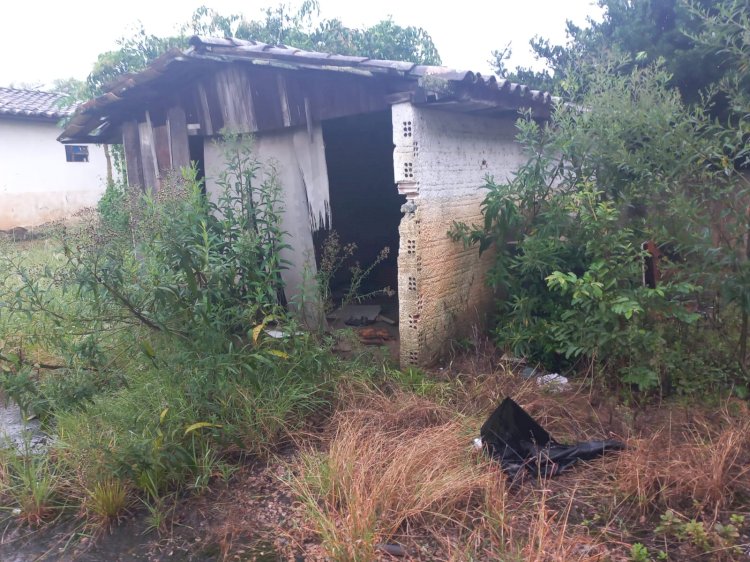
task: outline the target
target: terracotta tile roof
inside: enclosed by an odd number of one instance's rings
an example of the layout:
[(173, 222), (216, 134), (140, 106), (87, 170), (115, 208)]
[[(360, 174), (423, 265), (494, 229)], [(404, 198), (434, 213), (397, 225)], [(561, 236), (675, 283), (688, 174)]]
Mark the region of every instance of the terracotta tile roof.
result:
[(60, 103), (63, 98), (61, 94), (32, 90), (0, 87), (0, 115), (49, 119), (56, 120), (71, 115), (75, 108), (61, 106)]

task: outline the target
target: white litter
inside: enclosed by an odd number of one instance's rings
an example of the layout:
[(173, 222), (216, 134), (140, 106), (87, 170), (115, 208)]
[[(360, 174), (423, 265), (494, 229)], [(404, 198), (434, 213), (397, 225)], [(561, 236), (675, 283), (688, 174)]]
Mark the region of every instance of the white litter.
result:
[(536, 378), (537, 384), (542, 387), (546, 387), (552, 390), (560, 391), (565, 390), (570, 386), (567, 378), (557, 373), (549, 373), (551, 374), (542, 375)]

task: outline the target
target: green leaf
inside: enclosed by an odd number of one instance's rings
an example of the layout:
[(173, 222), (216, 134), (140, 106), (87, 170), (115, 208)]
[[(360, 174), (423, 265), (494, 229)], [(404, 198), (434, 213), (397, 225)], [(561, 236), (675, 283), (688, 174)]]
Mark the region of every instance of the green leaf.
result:
[(184, 434), (185, 435), (202, 428), (221, 428), (224, 426), (220, 424), (216, 424), (208, 422), (197, 422), (187, 427)]

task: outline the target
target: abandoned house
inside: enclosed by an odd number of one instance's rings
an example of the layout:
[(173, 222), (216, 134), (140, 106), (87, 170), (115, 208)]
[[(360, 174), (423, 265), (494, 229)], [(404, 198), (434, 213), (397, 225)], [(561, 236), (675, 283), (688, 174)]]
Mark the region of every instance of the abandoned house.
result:
[(24, 89), (0, 88), (0, 199), (0, 230), (4, 231), (35, 226), (70, 216), (84, 207), (95, 206), (106, 186), (106, 161), (103, 147), (78, 143), (62, 146), (56, 140), (61, 131), (57, 122), (74, 112), (69, 108), (60, 106), (61, 94)]
[(387, 246), (391, 256), (379, 265), (367, 290), (390, 285), (395, 292), (378, 300), (383, 316), (390, 318), (402, 366), (427, 364), (444, 354), (450, 339), (467, 337), (490, 311), (492, 295), (483, 277), (493, 257), (449, 240), (447, 233), (454, 221), (479, 222), (485, 175), (504, 181), (524, 159), (514, 136), (518, 110), (525, 108), (540, 120), (550, 115), (551, 96), (505, 81), (441, 67), (313, 52), (243, 40), (192, 37), (189, 50), (168, 52), (140, 73), (123, 77), (104, 95), (83, 104), (60, 137), (62, 143), (123, 143), (130, 186), (157, 190), (165, 173), (197, 161), (211, 195), (221, 166), (221, 130), (253, 134), (258, 158), (278, 160), (285, 210), (283, 226), (292, 248), (285, 257), (293, 264), (283, 274), (289, 302), (297, 302), (304, 283), (315, 270), (327, 232), (335, 229), (342, 243), (357, 243), (356, 259), (366, 266)]

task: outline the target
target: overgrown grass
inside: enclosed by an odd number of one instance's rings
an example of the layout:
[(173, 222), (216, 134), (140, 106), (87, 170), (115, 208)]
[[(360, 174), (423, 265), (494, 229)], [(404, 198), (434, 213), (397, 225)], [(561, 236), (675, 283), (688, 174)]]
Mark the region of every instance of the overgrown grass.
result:
[[(25, 520), (36, 524), (45, 519), (48, 500), (54, 494), (95, 522), (109, 525), (140, 498), (160, 521), (169, 502), (186, 490), (203, 494), (215, 480), (231, 473), (228, 463), (250, 456), (265, 456), (329, 402), (341, 369), (330, 352), (327, 339), (301, 333), (279, 302), (284, 234), (280, 229), (281, 204), (275, 168), (255, 159), (248, 140), (230, 135), (225, 137), (226, 167), (219, 179), (220, 193), (207, 199), (194, 169), (164, 180), (154, 197), (129, 192), (109, 205), (121, 205), (116, 220), (107, 212), (85, 214), (77, 224), (57, 227), (49, 239), (7, 248), (0, 257), (0, 390), (20, 405), (25, 416), (39, 416), (51, 437), (48, 452), (22, 458), (8, 452), (9, 493), (29, 493), (31, 500), (13, 498)], [(270, 324), (291, 335), (277, 340), (263, 331)], [(29, 471), (53, 475), (56, 485), (44, 486), (46, 478), (31, 478)]]
[[(687, 409), (677, 403), (653, 407), (621, 407), (575, 391), (551, 395), (503, 370), (495, 374), (454, 378), (452, 383), (435, 383), (435, 391), (425, 397), (401, 389), (404, 377), (389, 378), (384, 390), (360, 385), (345, 393), (323, 439), (313, 441), (290, 468), (288, 483), (303, 507), (304, 519), (321, 542), (326, 557), (335, 560), (371, 560), (383, 555), (382, 544), (403, 544), (411, 558), (422, 560), (571, 560), (668, 559), (735, 560), (743, 548), (749, 487), (747, 406), (734, 399), (717, 415), (704, 406)], [(614, 429), (629, 444), (626, 451), (581, 465), (568, 474), (549, 481), (527, 477), (511, 484), (496, 464), (472, 451), (469, 443), (499, 395), (511, 392), (561, 441), (608, 437)]]
[(12, 511), (21, 520), (34, 526), (52, 518), (61, 506), (59, 495), (61, 484), (60, 476), (53, 465), (47, 457), (34, 452), (27, 446), (22, 450), (0, 450), (0, 497), (3, 502), (3, 507)]

